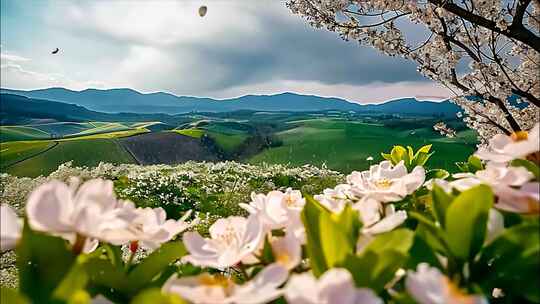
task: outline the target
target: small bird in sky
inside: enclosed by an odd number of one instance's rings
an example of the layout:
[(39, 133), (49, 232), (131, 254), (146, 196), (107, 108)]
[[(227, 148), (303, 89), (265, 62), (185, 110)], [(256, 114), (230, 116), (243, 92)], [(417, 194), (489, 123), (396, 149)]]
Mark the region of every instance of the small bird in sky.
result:
[(204, 5), (200, 7), (198, 11), (199, 15), (202, 17), (204, 17), (206, 15), (208, 8), (207, 10), (207, 6), (204, 6)]
[(59, 48), (55, 48), (51, 53), (52, 54), (56, 54), (61, 50)]

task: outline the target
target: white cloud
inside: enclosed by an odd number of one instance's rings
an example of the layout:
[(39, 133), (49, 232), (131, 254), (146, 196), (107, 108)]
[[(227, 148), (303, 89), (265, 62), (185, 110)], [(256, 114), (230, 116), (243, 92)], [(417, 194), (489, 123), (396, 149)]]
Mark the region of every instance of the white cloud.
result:
[(7, 53), (0, 53), (0, 61), (3, 62), (22, 62), (29, 61), (30, 59), (25, 57)]
[[(88, 1), (66, 2), (51, 1), (33, 22), (42, 22), (32, 28), (32, 33), (44, 43), (20, 40), (27, 45), (23, 50), (2, 54), (2, 86), (27, 89), (51, 86), (63, 86), (71, 89), (129, 87), (145, 92), (165, 91), (180, 95), (204, 96), (226, 98), (249, 94), (270, 94), (288, 91), (306, 94), (339, 97), (362, 102), (378, 102), (398, 97), (423, 95), (448, 96), (448, 91), (420, 78), (413, 66), (399, 59), (386, 57), (353, 42), (347, 43), (340, 40), (336, 34), (311, 28), (298, 16), (292, 15), (282, 1), (204, 1), (209, 13), (202, 19), (197, 12), (202, 1), (185, 1)], [(61, 47), (60, 55), (51, 56), (49, 48)], [(1, 41), (12, 46), (12, 41)], [(25, 9), (32, 10), (34, 6), (29, 5)], [(17, 32), (17, 27), (8, 30)]]
[(232, 37), (241, 33), (255, 33), (261, 29), (259, 19), (254, 15), (264, 6), (256, 5), (255, 1), (251, 2), (243, 1), (217, 1), (210, 3), (207, 15), (202, 19), (197, 12), (202, 3), (198, 1), (162, 1), (142, 2), (120, 1), (96, 1), (94, 2), (81, 2), (73, 3), (67, 6), (52, 7), (53, 12), (49, 18), (52, 22), (61, 26), (70, 25), (72, 30), (79, 30), (92, 31), (110, 38), (134, 44), (145, 44), (160, 46), (206, 42), (219, 36)]
[(103, 87), (105, 83), (98, 81), (76, 81), (60, 73), (49, 73), (32, 70), (24, 65), (32, 60), (31, 59), (12, 53), (0, 53), (0, 72), (1, 86), (6, 88), (23, 89), (29, 89), (55, 87), (59, 86), (74, 89), (84, 89), (90, 87)]

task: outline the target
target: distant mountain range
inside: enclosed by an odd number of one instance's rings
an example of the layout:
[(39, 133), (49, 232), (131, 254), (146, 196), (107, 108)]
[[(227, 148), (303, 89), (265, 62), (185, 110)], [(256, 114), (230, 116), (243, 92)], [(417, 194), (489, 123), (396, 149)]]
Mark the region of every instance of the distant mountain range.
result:
[(106, 90), (88, 89), (81, 91), (75, 91), (62, 88), (52, 88), (26, 91), (6, 89), (1, 88), (0, 93), (17, 95), (36, 99), (53, 101), (71, 104), (84, 107), (88, 110), (109, 113), (123, 113), (156, 114), (160, 113), (175, 114), (194, 112), (226, 112), (242, 110), (265, 111), (322, 111), (331, 110), (386, 113), (391, 114), (412, 114), (454, 116), (459, 111), (459, 107), (447, 101), (440, 102), (418, 101), (413, 98), (405, 98), (393, 100), (382, 104), (364, 105), (353, 103), (343, 99), (285, 93), (273, 95), (248, 95), (236, 98), (221, 100), (206, 98), (179, 96), (161, 92), (144, 94), (131, 89), (110, 89)]

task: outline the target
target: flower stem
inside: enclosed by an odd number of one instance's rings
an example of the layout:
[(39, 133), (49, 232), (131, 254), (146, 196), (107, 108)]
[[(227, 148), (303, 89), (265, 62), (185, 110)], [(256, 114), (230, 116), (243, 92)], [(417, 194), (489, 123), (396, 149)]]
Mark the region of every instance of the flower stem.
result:
[(79, 234), (76, 234), (76, 237), (75, 242), (72, 247), (72, 252), (76, 255), (80, 255), (83, 250), (86, 239), (87, 238)]

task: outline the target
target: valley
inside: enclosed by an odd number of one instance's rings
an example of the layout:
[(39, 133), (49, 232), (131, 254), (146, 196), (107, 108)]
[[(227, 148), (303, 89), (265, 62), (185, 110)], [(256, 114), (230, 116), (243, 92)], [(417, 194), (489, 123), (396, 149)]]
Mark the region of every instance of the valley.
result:
[[(395, 114), (383, 112), (338, 110), (304, 111), (268, 111), (244, 110), (225, 112), (191, 112), (172, 115), (161, 114), (105, 113), (90, 111), (82, 107), (53, 101), (26, 99), (23, 105), (10, 101), (24, 97), (2, 93), (3, 113), (9, 112), (12, 124), (3, 123), (0, 127), (0, 170), (11, 175), (33, 177), (50, 174), (63, 163), (70, 162), (74, 165), (93, 167), (100, 163), (177, 164), (189, 161), (212, 161), (232, 160), (254, 164), (289, 164), (295, 166), (311, 164), (347, 173), (356, 170), (363, 170), (383, 159), (379, 151), (389, 151), (393, 145), (409, 145), (415, 148), (431, 143), (436, 152), (432, 159), (432, 165), (455, 171), (455, 162), (462, 161), (475, 149), (476, 137), (474, 132), (465, 128), (462, 123), (454, 118), (438, 114)], [(431, 128), (438, 121), (444, 121), (458, 131), (455, 138), (445, 138)], [(44, 109), (55, 109), (55, 115), (45, 121), (41, 118), (47, 114)]]

